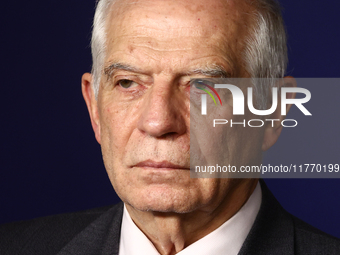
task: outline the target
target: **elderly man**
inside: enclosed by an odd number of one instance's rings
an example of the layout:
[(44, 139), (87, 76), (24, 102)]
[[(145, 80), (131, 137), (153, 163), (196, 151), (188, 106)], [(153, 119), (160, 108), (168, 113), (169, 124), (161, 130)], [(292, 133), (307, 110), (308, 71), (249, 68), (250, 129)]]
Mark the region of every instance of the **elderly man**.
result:
[[(259, 184), (257, 179), (209, 178), (190, 178), (190, 79), (197, 78), (255, 77), (264, 78), (282, 78), (285, 72), (286, 60), (286, 46), (285, 35), (278, 5), (271, 0), (243, 1), (227, 0), (198, 1), (186, 0), (162, 0), (118, 1), (100, 0), (96, 12), (92, 39), (93, 67), (92, 74), (84, 74), (82, 80), (82, 92), (87, 105), (96, 139), (100, 143), (107, 173), (116, 192), (124, 203), (112, 207), (36, 220), (2, 228), (1, 254), (148, 254), (310, 254), (340, 254), (339, 242), (295, 218), (282, 209), (263, 182)], [(231, 164), (260, 164), (262, 151), (272, 147), (280, 134), (282, 127), (268, 124), (266, 127), (244, 131), (230, 132), (225, 136), (228, 150), (223, 157)]]

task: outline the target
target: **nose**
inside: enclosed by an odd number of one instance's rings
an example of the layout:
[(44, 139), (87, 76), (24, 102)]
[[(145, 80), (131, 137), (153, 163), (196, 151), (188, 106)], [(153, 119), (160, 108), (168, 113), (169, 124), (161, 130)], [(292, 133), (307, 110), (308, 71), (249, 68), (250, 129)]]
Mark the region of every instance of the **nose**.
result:
[(138, 123), (139, 130), (153, 137), (162, 138), (178, 136), (184, 134), (187, 130), (187, 125), (189, 116), (187, 104), (187, 97), (180, 91), (170, 84), (159, 85), (154, 83), (144, 98), (142, 110)]

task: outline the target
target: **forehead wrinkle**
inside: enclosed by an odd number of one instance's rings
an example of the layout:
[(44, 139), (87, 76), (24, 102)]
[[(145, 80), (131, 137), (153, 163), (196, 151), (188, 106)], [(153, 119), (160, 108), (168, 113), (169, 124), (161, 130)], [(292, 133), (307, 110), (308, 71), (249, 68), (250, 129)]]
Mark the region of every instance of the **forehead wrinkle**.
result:
[[(143, 45), (136, 48), (133, 53), (127, 53), (126, 49), (115, 51), (113, 55), (110, 56), (110, 59), (105, 66), (105, 73), (111, 75), (109, 66), (112, 69), (122, 69), (128, 71), (149, 75), (155, 74), (166, 73), (175, 75), (189, 72), (185, 70), (190, 68), (198, 70), (205, 70), (212, 69), (219, 66), (219, 70), (225, 71), (224, 73), (220, 72), (221, 76), (233, 77), (236, 72), (236, 66), (230, 55), (224, 52), (221, 53), (221, 49), (217, 49), (215, 52), (207, 51), (206, 54), (197, 56), (197, 55), (192, 56), (189, 58), (183, 58), (184, 55), (179, 55), (174, 58), (163, 53), (167, 53), (171, 54), (174, 50), (159, 50), (148, 46)], [(180, 51), (187, 51), (187, 49), (179, 48)], [(144, 66), (143, 70), (137, 66)], [(213, 48), (218, 46), (205, 46)], [(211, 73), (206, 72), (206, 74), (211, 75)], [(152, 48), (152, 52), (148, 50)], [(204, 74), (203, 71), (200, 73)]]
[[(124, 62), (112, 60), (107, 63), (103, 73), (109, 76), (113, 76), (117, 70), (122, 70), (150, 76), (157, 75), (161, 73), (169, 75), (178, 76), (192, 74), (201, 74), (207, 76), (226, 78), (233, 77), (235, 73), (235, 65), (229, 65), (229, 61), (225, 58), (215, 55), (208, 55), (197, 58), (187, 60), (184, 63), (182, 58), (178, 59), (168, 58), (163, 56), (159, 58), (151, 56), (147, 58), (148, 64), (145, 65), (140, 62), (138, 57), (136, 57), (136, 54), (131, 54), (134, 60), (132, 61), (128, 58), (124, 58)], [(151, 63), (153, 61), (158, 63), (156, 65)], [(137, 66), (139, 65), (144, 66), (143, 69)], [(156, 69), (151, 66), (157, 67)], [(165, 68), (162, 67), (165, 65)]]
[[(192, 48), (194, 47), (189, 47), (185, 48), (181, 47), (168, 49), (164, 49), (159, 47), (159, 48), (154, 47), (151, 42), (147, 42), (146, 44), (142, 44), (142, 43), (139, 44), (137, 43), (133, 45), (133, 51), (137, 50), (135, 49), (137, 48), (142, 49), (146, 49), (151, 50), (155, 52), (163, 53), (179, 51), (186, 51), (194, 49)], [(165, 45), (166, 44), (168, 43), (164, 41)]]
[[(200, 47), (208, 49), (212, 49), (212, 51), (207, 52), (207, 54), (198, 56), (200, 52), (196, 50), (196, 44), (191, 45), (185, 48), (180, 45), (180, 43), (172, 43), (170, 44), (178, 47), (166, 48), (162, 47), (157, 42), (161, 42), (154, 38), (143, 38), (142, 42), (132, 44), (128, 42), (120, 43), (121, 48), (115, 49), (112, 55), (107, 57), (113, 58), (117, 58), (117, 54), (123, 54), (134, 58), (137, 60), (141, 61), (139, 56), (145, 54), (149, 57), (148, 58), (153, 60), (158, 61), (162, 59), (172, 59), (177, 62), (178, 58), (173, 58), (173, 56), (167, 57), (165, 53), (180, 52), (185, 52), (184, 54), (189, 51), (196, 51), (195, 55), (193, 56), (194, 60), (198, 60), (204, 58), (211, 57), (215, 58), (217, 57), (226, 62), (230, 67), (235, 68), (235, 51), (229, 45), (222, 42), (217, 43), (213, 44), (200, 45)], [(169, 44), (169, 41), (160, 41), (166, 46)], [(157, 43), (152, 43), (152, 41), (156, 41)], [(126, 47), (126, 45), (132, 45), (130, 46)], [(114, 44), (112, 48), (115, 46)]]
[[(197, 28), (194, 32), (191, 26), (186, 26), (182, 24), (180, 24), (175, 27), (167, 27), (166, 33), (163, 27), (159, 27), (159, 24), (153, 24), (156, 25), (152, 27), (150, 26), (147, 27), (142, 25), (138, 25), (134, 26), (134, 33), (137, 34), (150, 34), (150, 31), (160, 32), (159, 31), (163, 32), (164, 37), (166, 37), (170, 34), (172, 35), (177, 33), (179, 38), (183, 36), (183, 32), (190, 32), (189, 34), (193, 36), (197, 36), (198, 35), (206, 37), (210, 37), (212, 33), (209, 31)], [(161, 34), (156, 34), (159, 35), (163, 35)]]

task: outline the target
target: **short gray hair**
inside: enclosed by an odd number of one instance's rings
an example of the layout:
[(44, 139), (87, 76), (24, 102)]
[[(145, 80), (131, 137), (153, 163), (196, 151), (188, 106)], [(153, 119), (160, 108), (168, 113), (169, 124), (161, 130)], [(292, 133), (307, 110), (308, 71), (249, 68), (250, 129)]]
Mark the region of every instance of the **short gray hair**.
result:
[(270, 87), (275, 85), (276, 80), (284, 77), (286, 70), (288, 61), (287, 46), (287, 38), (284, 23), (281, 12), (281, 8), (278, 2), (274, 0), (247, 0), (250, 4), (254, 6), (256, 10), (254, 14), (255, 22), (254, 22), (248, 37), (245, 42), (246, 46), (243, 55), (246, 68), (253, 79), (257, 104), (262, 109), (266, 109), (266, 106)]
[[(267, 82), (255, 82), (255, 95), (257, 95), (257, 103), (263, 109), (266, 105), (266, 99), (268, 95), (268, 86), (274, 84), (273, 80), (283, 77), (286, 71), (287, 61), (287, 44), (285, 28), (281, 13), (281, 9), (279, 3), (275, 0), (245, 0), (251, 5), (255, 7), (255, 11), (254, 15), (255, 21), (251, 28), (249, 35), (245, 42), (246, 46), (243, 56), (246, 69), (252, 78), (269, 78)], [(112, 5), (115, 0), (99, 0), (97, 6), (94, 19), (91, 45), (93, 62), (92, 70), (93, 80), (93, 87), (97, 99), (101, 77), (103, 72), (104, 62), (106, 51), (106, 20)]]
[(114, 0), (98, 0), (94, 18), (93, 25), (92, 37), (91, 41), (92, 63), (93, 61), (92, 68), (91, 72), (93, 77), (93, 87), (95, 95), (97, 99), (100, 84), (100, 80), (102, 75), (103, 70), (106, 51), (106, 39), (107, 35), (106, 28), (106, 22), (109, 12), (111, 8), (110, 8)]

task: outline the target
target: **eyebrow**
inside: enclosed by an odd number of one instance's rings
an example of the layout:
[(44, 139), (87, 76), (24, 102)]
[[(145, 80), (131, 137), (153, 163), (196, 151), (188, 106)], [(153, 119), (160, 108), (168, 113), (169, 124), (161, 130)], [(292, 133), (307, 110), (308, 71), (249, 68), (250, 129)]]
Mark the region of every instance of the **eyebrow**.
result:
[(215, 64), (213, 66), (209, 66), (202, 68), (198, 68), (191, 71), (187, 73), (187, 75), (194, 74), (199, 74), (216, 78), (231, 78), (232, 76), (232, 74), (231, 73), (226, 71), (222, 66)]
[(113, 63), (112, 63), (108, 66), (104, 68), (104, 73), (108, 78), (112, 76), (116, 71), (121, 70), (138, 73), (141, 73), (141, 69), (140, 71), (139, 69), (129, 65), (117, 62)]
[[(199, 74), (210, 77), (219, 78), (228, 78), (232, 77), (231, 73), (226, 71), (222, 66), (215, 64), (214, 65), (201, 68), (197, 68), (185, 73), (186, 75)], [(115, 62), (104, 68), (104, 73), (109, 79), (116, 71), (120, 70), (132, 72), (137, 73), (143, 73), (141, 70), (135, 67), (131, 66), (130, 65), (117, 62)]]

